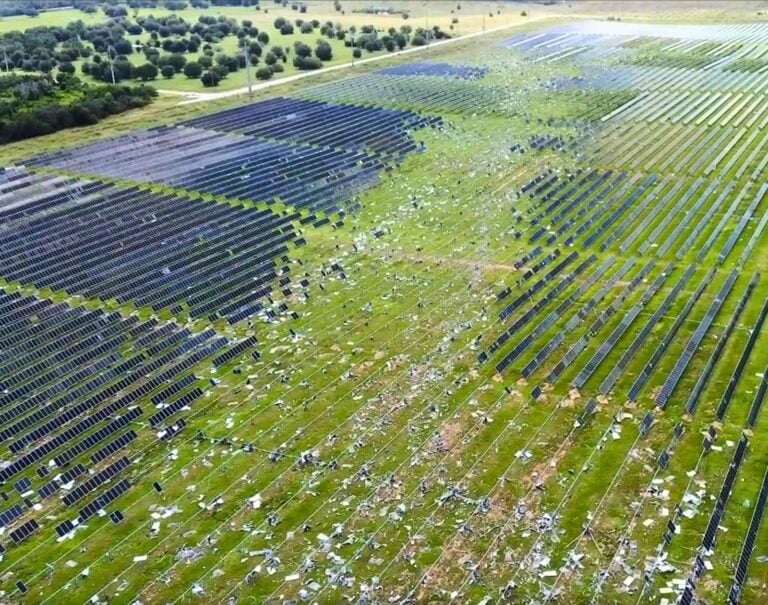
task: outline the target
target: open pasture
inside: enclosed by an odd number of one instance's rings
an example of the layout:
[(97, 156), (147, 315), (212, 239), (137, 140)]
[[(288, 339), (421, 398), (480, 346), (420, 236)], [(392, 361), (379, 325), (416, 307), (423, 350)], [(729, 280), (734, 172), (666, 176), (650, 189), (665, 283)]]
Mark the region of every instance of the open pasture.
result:
[(764, 401), (768, 391), (766, 126), (764, 73), (758, 65), (768, 45), (764, 23), (688, 25), (585, 21), (547, 24), (479, 39), (462, 48), (168, 124), (19, 159), (0, 174), (0, 415), (3, 440), (0, 588), (8, 601), (28, 603), (342, 603), (628, 603), (759, 602), (766, 598), (768, 463)]

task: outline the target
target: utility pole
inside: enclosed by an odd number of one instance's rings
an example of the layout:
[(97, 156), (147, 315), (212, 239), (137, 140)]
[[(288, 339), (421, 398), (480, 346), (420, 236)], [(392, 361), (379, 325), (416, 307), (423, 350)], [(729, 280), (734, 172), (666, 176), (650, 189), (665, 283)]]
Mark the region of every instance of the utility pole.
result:
[(112, 51), (114, 50), (112, 46), (108, 46), (107, 52), (108, 56), (109, 64), (111, 73), (112, 83), (114, 86), (116, 83), (115, 74), (113, 64), (112, 55)]
[(248, 87), (248, 91), (249, 95), (252, 95), (252, 83), (250, 66), (249, 47), (247, 43), (243, 43), (243, 49), (245, 60), (246, 73), (247, 77)]
[(5, 45), (3, 48), (3, 52), (5, 67), (6, 72), (8, 72), (10, 71), (9, 66), (6, 49)]

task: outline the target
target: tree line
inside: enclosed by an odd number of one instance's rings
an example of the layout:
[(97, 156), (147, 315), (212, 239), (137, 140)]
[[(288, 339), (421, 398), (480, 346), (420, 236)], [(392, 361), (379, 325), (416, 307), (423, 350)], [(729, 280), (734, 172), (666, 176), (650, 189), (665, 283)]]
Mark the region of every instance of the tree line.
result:
[(69, 74), (58, 74), (55, 78), (50, 75), (25, 75), (9, 74), (0, 79), (0, 144), (48, 134), (64, 129), (95, 124), (110, 115), (118, 114), (128, 110), (148, 105), (158, 93), (154, 88), (146, 86), (101, 85), (95, 86), (86, 84), (76, 77)]

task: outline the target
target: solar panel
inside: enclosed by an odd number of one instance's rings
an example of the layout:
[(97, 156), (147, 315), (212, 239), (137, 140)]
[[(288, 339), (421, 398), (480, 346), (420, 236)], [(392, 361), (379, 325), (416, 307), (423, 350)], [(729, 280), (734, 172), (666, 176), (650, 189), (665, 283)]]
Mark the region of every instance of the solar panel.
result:
[(25, 540), (41, 526), (33, 519), (30, 519), (9, 534), (14, 543), (19, 544)]

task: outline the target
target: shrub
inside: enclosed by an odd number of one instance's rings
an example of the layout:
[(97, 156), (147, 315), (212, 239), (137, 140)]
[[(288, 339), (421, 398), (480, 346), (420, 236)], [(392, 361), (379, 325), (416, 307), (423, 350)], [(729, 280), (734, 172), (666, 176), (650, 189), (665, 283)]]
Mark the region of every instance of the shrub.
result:
[(260, 67), (256, 72), (256, 78), (260, 80), (268, 80), (272, 77), (272, 73), (273, 73), (271, 69), (267, 67)]
[(176, 72), (175, 68), (171, 65), (165, 65), (161, 70), (161, 74), (165, 79), (169, 79), (173, 78)]

